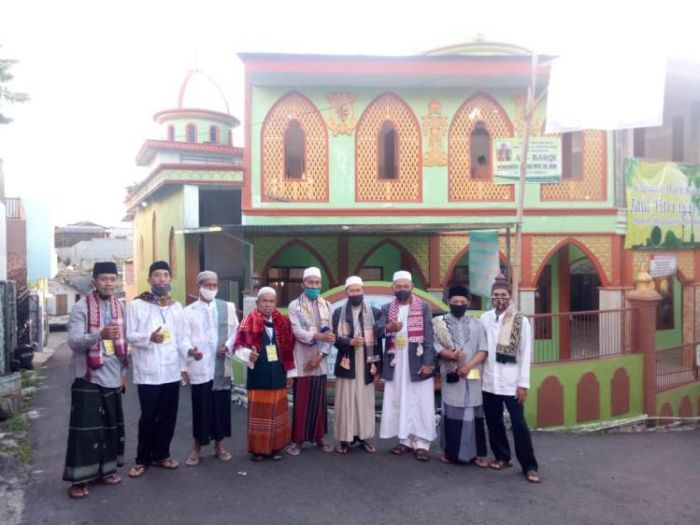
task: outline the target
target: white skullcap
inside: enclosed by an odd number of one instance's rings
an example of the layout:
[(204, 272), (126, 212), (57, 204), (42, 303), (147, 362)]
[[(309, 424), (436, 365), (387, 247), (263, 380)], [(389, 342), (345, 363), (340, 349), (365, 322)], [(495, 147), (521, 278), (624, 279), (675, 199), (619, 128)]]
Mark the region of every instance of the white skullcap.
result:
[(276, 298), (277, 294), (275, 288), (267, 287), (263, 287), (258, 290), (257, 294), (257, 298), (260, 298), (262, 295), (267, 294), (271, 294), (275, 296)]
[(306, 279), (308, 277), (316, 277), (320, 279), (322, 278), (321, 271), (319, 268), (315, 267), (309, 267), (304, 270), (302, 280)]
[(396, 282), (397, 280), (404, 279), (411, 281), (412, 281), (412, 276), (410, 272), (406, 271), (398, 271), (394, 273), (393, 278), (393, 282)]
[(200, 283), (204, 280), (209, 279), (213, 279), (218, 280), (218, 276), (215, 272), (206, 270), (207, 271), (203, 271), (198, 274), (198, 281), (196, 282)]
[(352, 285), (357, 285), (364, 286), (364, 284), (362, 278), (358, 276), (351, 276), (346, 279), (345, 286), (347, 288)]

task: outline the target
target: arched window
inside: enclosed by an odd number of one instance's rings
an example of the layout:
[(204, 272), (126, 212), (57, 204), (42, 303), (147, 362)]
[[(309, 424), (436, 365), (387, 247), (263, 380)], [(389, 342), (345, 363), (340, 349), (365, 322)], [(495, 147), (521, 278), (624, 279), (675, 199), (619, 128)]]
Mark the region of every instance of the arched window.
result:
[(219, 128), (216, 126), (212, 125), (209, 129), (209, 142), (213, 144), (218, 144), (219, 142)]
[(399, 147), (398, 142), (398, 135), (395, 127), (392, 122), (387, 120), (383, 123), (378, 136), (378, 178), (385, 180), (393, 180), (398, 178)]
[(173, 125), (169, 125), (167, 129), (167, 140), (172, 142), (173, 141), (175, 140), (175, 129)]
[(195, 125), (193, 124), (187, 124), (186, 129), (186, 141), (190, 143), (196, 143), (197, 141), (197, 129)]
[(152, 261), (153, 262), (157, 260), (157, 226), (156, 215), (153, 211), (152, 218)]
[(174, 228), (171, 227), (169, 237), (169, 241), (168, 248), (170, 269), (171, 277), (174, 278), (176, 274), (177, 268), (177, 259), (175, 237), (175, 233)]
[(582, 153), (583, 139), (582, 132), (562, 133), (562, 180), (580, 180), (582, 177)]
[(491, 163), (490, 161), (491, 137), (483, 122), (478, 122), (474, 127), (471, 133), (470, 140), (471, 156), (471, 174), (472, 178), (482, 180), (491, 178)]
[(295, 119), (290, 121), (284, 135), (285, 177), (293, 179), (302, 179), (305, 171), (305, 137), (299, 121)]

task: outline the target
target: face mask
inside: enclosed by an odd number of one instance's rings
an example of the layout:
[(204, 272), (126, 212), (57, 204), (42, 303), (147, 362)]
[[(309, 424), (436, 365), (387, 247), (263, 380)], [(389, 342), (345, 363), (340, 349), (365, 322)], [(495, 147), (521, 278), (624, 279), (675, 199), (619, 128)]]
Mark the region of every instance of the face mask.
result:
[(456, 305), (450, 304), (449, 307), (450, 307), (450, 311), (453, 316), (457, 318), (462, 318), (465, 314), (468, 308), (468, 305)]
[(348, 297), (348, 301), (351, 306), (358, 306), (362, 304), (363, 300), (363, 295), (356, 295), (354, 296), (350, 296)]
[(212, 290), (205, 288), (201, 287), (200, 290), (200, 294), (203, 299), (210, 302), (214, 300), (218, 292), (218, 289), (214, 289)]
[(320, 294), (320, 288), (305, 288), (304, 291), (308, 298), (312, 300), (314, 300), (318, 298)]
[(500, 311), (505, 310), (508, 306), (510, 302), (510, 299), (504, 298), (492, 298), (491, 301), (492, 304), (495, 309)]
[(155, 295), (164, 296), (165, 296), (169, 293), (171, 289), (171, 285), (169, 284), (162, 284), (158, 285), (152, 285), (152, 290)]
[(403, 302), (407, 301), (410, 297), (411, 295), (411, 291), (409, 290), (398, 290), (400, 291), (395, 291), (395, 296), (399, 301)]

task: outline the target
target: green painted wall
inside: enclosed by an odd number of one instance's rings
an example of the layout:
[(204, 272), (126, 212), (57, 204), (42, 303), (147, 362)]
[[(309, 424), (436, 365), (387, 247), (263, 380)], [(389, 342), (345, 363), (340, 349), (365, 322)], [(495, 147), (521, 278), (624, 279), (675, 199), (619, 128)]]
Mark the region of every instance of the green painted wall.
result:
[[(386, 203), (355, 203), (355, 137), (344, 135), (334, 136), (329, 132), (329, 171), (331, 175), (330, 202), (319, 206), (331, 208), (336, 207), (386, 207)], [(271, 108), (280, 98), (295, 88), (289, 87), (266, 87), (254, 86), (252, 90), (251, 127), (251, 182), (253, 206), (257, 208), (283, 208), (308, 207), (308, 203), (262, 203), (260, 197), (260, 154), (261, 130), (266, 116)], [(441, 102), (443, 115), (450, 121), (463, 102), (478, 91), (467, 89), (402, 89), (390, 90), (401, 97), (410, 107), (419, 121), (428, 111), (429, 99), (436, 98)], [(573, 215), (569, 217), (537, 219), (525, 218), (524, 231), (578, 231), (594, 232), (599, 231), (615, 231), (615, 217), (591, 217)], [(354, 107), (355, 118), (359, 119), (366, 107), (378, 96), (385, 93), (386, 89), (359, 88), (351, 86), (332, 86), (325, 88), (305, 88), (299, 91), (310, 99), (326, 119), (328, 105), (327, 94), (336, 91), (351, 92), (357, 95)], [(452, 208), (456, 205), (447, 201), (447, 167), (431, 167), (423, 166), (423, 206)], [(560, 207), (572, 210), (590, 207), (591, 201), (553, 203), (540, 201), (539, 185), (532, 184), (526, 187), (525, 204), (529, 207)], [(515, 113), (513, 97), (522, 93), (502, 90), (485, 90), (498, 101), (513, 120)], [(511, 209), (515, 206), (514, 202), (470, 202), (457, 205), (466, 209), (483, 207)], [(270, 216), (249, 217), (250, 224), (294, 223), (294, 218), (276, 217), (272, 212)], [(608, 177), (607, 201), (596, 202), (594, 206), (613, 206), (613, 177)], [(416, 222), (416, 217), (402, 217), (388, 213), (386, 219), (393, 222)], [(392, 203), (391, 209), (414, 208), (417, 203)], [(326, 217), (310, 218), (303, 217), (300, 222), (330, 222)], [(427, 217), (421, 222), (444, 222), (444, 217)], [(450, 220), (467, 222), (475, 219), (466, 215)], [(608, 172), (613, 173), (613, 156), (608, 154)], [(546, 107), (542, 103), (538, 108), (540, 118), (544, 118)], [(608, 137), (608, 151), (613, 151), (611, 133)], [(329, 219), (335, 223), (347, 222), (341, 217)], [(448, 141), (445, 137), (444, 146), (446, 151)], [(375, 216), (368, 221), (376, 222)], [(487, 220), (499, 220), (492, 217)]]
[[(152, 230), (152, 218), (154, 211), (156, 215), (156, 259), (169, 261), (169, 240), (171, 228), (176, 230), (184, 228), (184, 190), (182, 186), (167, 186), (150, 196), (147, 207), (139, 209), (134, 218), (134, 233), (136, 285), (138, 293), (150, 289), (147, 280), (148, 268), (153, 261), (152, 252), (153, 247)], [(172, 284), (172, 296), (184, 305), (186, 301), (185, 280), (186, 273), (184, 236), (175, 234), (176, 256), (175, 274)], [(140, 239), (142, 235), (144, 251), (140, 254)]]
[[(530, 389), (525, 407), (525, 413), (529, 424), (535, 428), (537, 421), (537, 404), (538, 390), (545, 378), (549, 376), (556, 376), (564, 388), (564, 426), (577, 426), (576, 402), (577, 386), (582, 376), (589, 372), (593, 372), (598, 379), (600, 390), (600, 421), (632, 417), (642, 414), (643, 407), (642, 392), (642, 369), (643, 363), (641, 353), (616, 357), (595, 360), (573, 361), (548, 365), (537, 365), (532, 367), (531, 372)], [(621, 366), (626, 369), (630, 382), (630, 409), (628, 413), (615, 418), (611, 417), (611, 380), (616, 370)]]
[(364, 266), (373, 267), (382, 267), (384, 281), (390, 281), (394, 272), (401, 270), (401, 253), (396, 247), (390, 244), (385, 244), (378, 249), (365, 261)]
[(656, 334), (656, 348), (661, 349), (677, 347), (682, 345), (682, 324), (683, 320), (682, 311), (682, 286), (678, 278), (673, 278), (674, 324), (674, 328), (670, 330), (658, 330)]
[(664, 404), (670, 403), (674, 417), (679, 417), (680, 403), (685, 396), (689, 397), (693, 410), (693, 416), (700, 416), (700, 407), (697, 405), (700, 398), (700, 382), (696, 382), (691, 384), (680, 387), (657, 394), (656, 401), (656, 414), (659, 415)]

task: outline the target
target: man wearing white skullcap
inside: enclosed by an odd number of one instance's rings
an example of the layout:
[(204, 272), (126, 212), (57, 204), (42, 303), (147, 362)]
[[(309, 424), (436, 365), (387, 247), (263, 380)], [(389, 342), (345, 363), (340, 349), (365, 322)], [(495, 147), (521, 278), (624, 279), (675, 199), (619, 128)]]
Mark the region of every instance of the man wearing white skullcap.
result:
[(231, 455), (223, 447), (223, 438), (231, 436), (231, 366), (230, 361), (232, 354), (226, 347), (225, 342), (236, 333), (238, 322), (235, 304), (215, 298), (218, 291), (218, 275), (212, 271), (204, 271), (198, 274), (199, 299), (185, 308), (185, 319), (195, 351), (186, 360), (186, 369), (183, 373), (183, 381), (191, 384), (193, 431), (194, 443), (192, 452), (186, 461), (187, 466), (194, 466), (200, 463), (201, 446), (207, 446), (212, 439), (215, 443), (214, 454), (221, 461), (231, 460)]
[(433, 377), (435, 354), (433, 342), (432, 315), (429, 305), (412, 293), (413, 286), (411, 274), (405, 271), (397, 271), (393, 277), (393, 288), (395, 299), (382, 307), (380, 316), (376, 324), (376, 330), (379, 335), (386, 337), (384, 364), (381, 375), (386, 380), (380, 428), (380, 438), (399, 437), (400, 443), (390, 451), (397, 456), (413, 452), (418, 461), (428, 461), (430, 443), (436, 437)]
[(320, 296), (322, 281), (321, 270), (316, 267), (308, 267), (303, 272), (303, 293), (289, 304), (288, 313), (296, 341), (294, 345), (294, 358), (297, 377), (294, 378), (293, 389), (294, 398), (292, 432), (292, 443), (286, 451), (293, 456), (298, 455), (304, 442), (310, 441), (326, 452), (331, 452), (334, 448), (323, 441), (327, 428), (326, 384), (327, 370), (326, 359), (335, 340), (335, 336), (331, 328), (331, 317), (330, 304)]
[(375, 447), (367, 441), (375, 436), (375, 396), (374, 381), (379, 379), (381, 368), (381, 350), (380, 339), (374, 331), (375, 319), (379, 318), (380, 312), (363, 299), (363, 280), (357, 276), (350, 276), (345, 281), (347, 301), (333, 312), (333, 327), (337, 336), (335, 345), (338, 350), (335, 367), (336, 382), (334, 432), (340, 443), (336, 449), (339, 454), (346, 454), (352, 444), (356, 444), (369, 453), (377, 452)]

